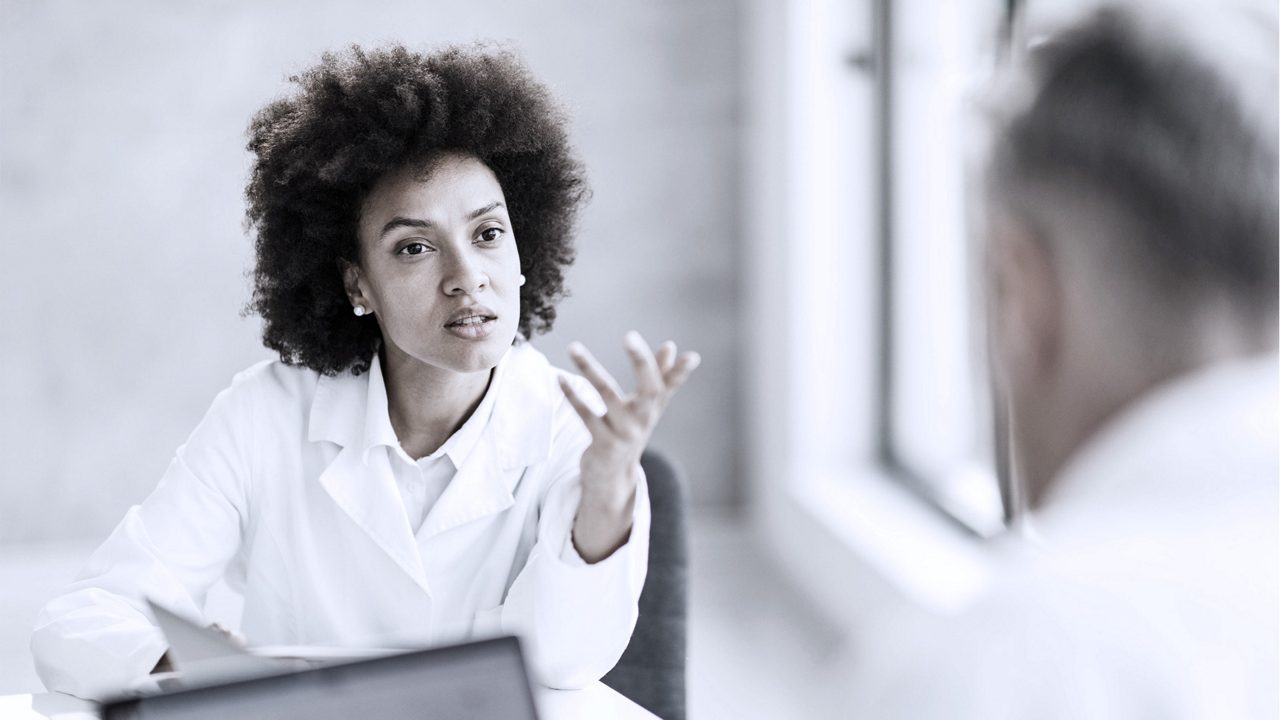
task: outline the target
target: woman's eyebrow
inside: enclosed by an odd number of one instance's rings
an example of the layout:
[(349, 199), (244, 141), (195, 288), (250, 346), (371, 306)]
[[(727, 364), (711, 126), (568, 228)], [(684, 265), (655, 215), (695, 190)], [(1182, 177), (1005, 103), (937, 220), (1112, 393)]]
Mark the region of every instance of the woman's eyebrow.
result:
[(495, 201), (487, 205), (471, 212), (468, 217), (471, 221), (500, 207), (505, 207), (503, 203), (499, 201)]
[(428, 220), (402, 217), (397, 216), (385, 224), (380, 233), (380, 237), (384, 237), (392, 230), (399, 227), (426, 228), (434, 227), (434, 223)]
[[(435, 227), (434, 223), (429, 220), (397, 216), (386, 223), (379, 234), (382, 238), (391, 231), (399, 227), (409, 227), (422, 229)], [(468, 219), (473, 220), (500, 207), (505, 207), (504, 202), (494, 201), (485, 206), (475, 210), (468, 214)]]

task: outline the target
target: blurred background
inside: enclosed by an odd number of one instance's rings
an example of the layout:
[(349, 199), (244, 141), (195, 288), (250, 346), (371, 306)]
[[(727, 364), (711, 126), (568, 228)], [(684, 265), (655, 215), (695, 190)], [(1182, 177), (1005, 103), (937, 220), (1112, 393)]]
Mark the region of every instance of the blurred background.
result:
[(982, 542), (1005, 527), (1014, 502), (998, 483), (976, 308), (970, 164), (973, 90), (988, 78), (1019, 4), (1011, 0), (935, 4), (921, 0), (698, 0), (600, 4), (583, 0), (353, 3), (339, 0), (215, 2), (0, 0), (0, 266), (7, 268), (0, 299), (0, 694), (39, 691), (26, 644), (35, 612), (159, 478), (169, 459), (235, 372), (269, 355), (260, 344), (258, 319), (241, 317), (253, 257), (243, 226), (246, 124), (258, 108), (287, 90), (286, 77), (312, 64), (323, 50), (396, 41), (422, 50), (452, 42), (499, 41), (516, 50), (568, 108), (595, 194), (580, 220), (579, 253), (555, 330), (534, 343), (562, 367), (569, 341), (584, 341), (618, 376), (628, 376), (621, 339), (629, 328), (700, 351), (705, 362), (666, 414), (653, 442), (683, 469), (690, 491), (693, 550), (689, 709), (693, 718), (820, 717), (835, 713), (837, 691), (858, 669), (858, 635), (887, 611), (952, 612), (983, 583)]

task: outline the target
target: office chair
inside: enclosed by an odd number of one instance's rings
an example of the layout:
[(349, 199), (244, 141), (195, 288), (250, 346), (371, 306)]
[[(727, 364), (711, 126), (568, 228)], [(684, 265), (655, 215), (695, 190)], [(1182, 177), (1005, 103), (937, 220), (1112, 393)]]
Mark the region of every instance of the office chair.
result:
[(648, 572), (639, 602), (639, 616), (629, 645), (617, 664), (603, 679), (604, 683), (664, 720), (685, 720), (688, 595), (688, 551), (685, 490), (681, 478), (668, 460), (652, 450), (645, 450), (640, 462), (646, 476), (651, 507), (651, 527)]

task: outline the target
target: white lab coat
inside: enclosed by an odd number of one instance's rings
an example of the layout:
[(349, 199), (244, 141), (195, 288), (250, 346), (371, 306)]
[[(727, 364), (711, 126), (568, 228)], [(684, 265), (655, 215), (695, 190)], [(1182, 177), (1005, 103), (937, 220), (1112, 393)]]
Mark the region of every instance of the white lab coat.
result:
[[(140, 505), (132, 508), (73, 584), (40, 611), (31, 644), (37, 670), (48, 689), (91, 698), (115, 691), (150, 672), (168, 645), (144, 608), (143, 597), (199, 618), (208, 588), (223, 576), (244, 598), (241, 631), (253, 645), (397, 646), (446, 642), (502, 632), (521, 635), (535, 680), (554, 688), (576, 688), (598, 679), (614, 665), (629, 642), (647, 566), (649, 511), (646, 485), (640, 480), (629, 541), (606, 560), (588, 566), (578, 555), (569, 537), (580, 494), (579, 460), (591, 437), (557, 386), (558, 374), (542, 354), (520, 340), (499, 363), (489, 391), (497, 393), (484, 433), (414, 537), (398, 492), (387, 451), (398, 442), (388, 419), (386, 392), (378, 362), (364, 375), (325, 376), (275, 361), (261, 363), (239, 374), (177, 453), (156, 490)], [(600, 399), (583, 379), (569, 376), (584, 397)]]
[(1279, 572), (1280, 458), (1277, 415), (1279, 358), (1273, 356), (1210, 367), (1173, 382), (1128, 407), (1071, 459), (1046, 498), (1043, 511), (1032, 518), (1033, 540), (1009, 538), (999, 557), (999, 580), (986, 598), (959, 619), (889, 625), (866, 654), (851, 717), (900, 718), (1160, 718), (1164, 719), (1275, 718), (1280, 712)]

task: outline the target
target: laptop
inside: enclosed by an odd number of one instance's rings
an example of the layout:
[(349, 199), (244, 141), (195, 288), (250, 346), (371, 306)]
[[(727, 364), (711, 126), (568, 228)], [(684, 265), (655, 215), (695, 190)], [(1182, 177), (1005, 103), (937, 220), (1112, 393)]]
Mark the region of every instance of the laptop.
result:
[(322, 720), (365, 717), (375, 720), (402, 718), (464, 720), (538, 720), (532, 691), (519, 643), (516, 637), (505, 637), (417, 651), (376, 650), (377, 658), (353, 659), (334, 653), (322, 653), (323, 657), (269, 657), (252, 654), (219, 633), (201, 627), (154, 605), (157, 620), (170, 642), (178, 677), (203, 666), (225, 670), (220, 674), (206, 672), (194, 682), (162, 683), (152, 693), (105, 702), (101, 710), (104, 720), (146, 719), (221, 720), (228, 718), (311, 718)]

